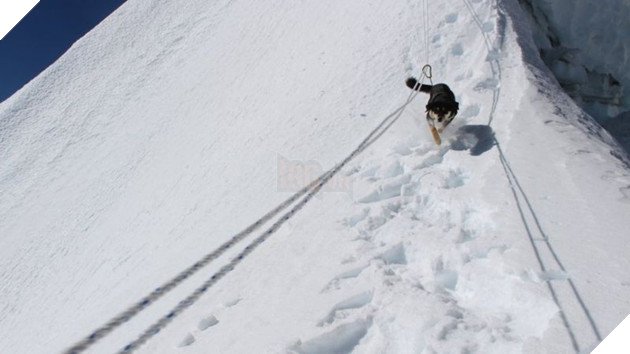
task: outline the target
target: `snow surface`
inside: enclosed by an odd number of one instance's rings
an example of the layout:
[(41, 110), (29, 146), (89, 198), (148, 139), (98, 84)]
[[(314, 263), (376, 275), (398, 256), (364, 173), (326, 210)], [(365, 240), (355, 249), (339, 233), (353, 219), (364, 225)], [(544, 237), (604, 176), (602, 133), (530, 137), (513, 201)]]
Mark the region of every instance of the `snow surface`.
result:
[[(283, 175), (287, 164), (297, 166), (292, 181), (301, 186), (342, 159), (387, 115), (401, 105), (409, 93), (403, 79), (419, 73), (425, 55), (421, 2), (375, 0), (296, 2), (218, 1), (156, 2), (128, 1), (39, 76), (0, 106), (0, 353), (43, 353), (63, 351), (241, 230), (289, 196)], [(539, 57), (528, 18), (515, 0), (499, 2), (433, 0), (429, 3), (429, 45), (435, 80), (448, 83), (455, 91), (462, 110), (439, 148), (433, 144), (422, 117), (426, 97), (419, 96), (393, 128), (343, 170), (344, 181), (317, 197), (191, 307), (138, 351), (149, 353), (422, 353), (465, 352), (492, 353), (588, 352), (630, 312), (630, 165), (618, 145), (565, 95)], [(108, 353), (121, 349), (236, 254), (239, 246), (91, 348), (91, 352)]]

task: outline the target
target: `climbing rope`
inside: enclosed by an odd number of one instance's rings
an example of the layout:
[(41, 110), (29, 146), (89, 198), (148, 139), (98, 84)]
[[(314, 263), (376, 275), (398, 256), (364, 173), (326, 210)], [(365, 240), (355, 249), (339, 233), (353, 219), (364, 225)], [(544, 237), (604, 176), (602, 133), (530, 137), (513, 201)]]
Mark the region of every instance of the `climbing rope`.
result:
[[(386, 117), (382, 121), (343, 161), (324, 173), (269, 212), (224, 243), (218, 248), (195, 263), (130, 307), (116, 316), (68, 349), (65, 353), (71, 354), (81, 353), (109, 334), (114, 330), (130, 320), (143, 310), (231, 248), (296, 201), (303, 197), (293, 208), (283, 215), (270, 227), (251, 243), (233, 259), (182, 301), (172, 310), (142, 333), (138, 338), (124, 347), (120, 353), (128, 353), (132, 352), (160, 331), (178, 315), (195, 302), (213, 285), (230, 271), (257, 247), (267, 239), (316, 195), (345, 165), (366, 149), (389, 129), (400, 117), (408, 105), (414, 100), (418, 93), (414, 89), (404, 103)], [(431, 70), (426, 64), (418, 83), (423, 83), (425, 76), (430, 78)]]
[(116, 328), (128, 321), (144, 309), (162, 297), (171, 290), (190, 277), (202, 268), (220, 256), (239, 242), (253, 232), (306, 193), (317, 184), (318, 180), (325, 177), (326, 173), (296, 193), (272, 210), (224, 243), (217, 249), (202, 258), (176, 276), (154, 290), (148, 295), (94, 331), (87, 337), (70, 348), (66, 353), (78, 353), (83, 351), (111, 332)]
[(427, 64), (425, 64), (422, 69), (423, 76), (429, 79), (431, 84), (432, 85), (433, 85), (432, 76), (432, 69), (431, 65)]
[[(368, 147), (379, 138), (399, 119), (407, 105), (412, 102), (418, 93), (417, 91), (413, 91), (409, 96), (405, 103), (385, 118), (362, 142), (357, 148), (340, 163), (327, 172), (311, 191), (298, 203), (290, 210), (281, 217), (270, 227), (258, 237), (251, 242), (244, 250), (235, 257), (226, 265), (214, 274), (192, 293), (183, 300), (179, 302), (177, 306), (166, 315), (162, 317), (141, 334), (138, 338), (124, 347), (119, 353), (130, 353), (134, 351), (165, 327), (177, 316), (199, 299), (207, 290), (233, 269), (245, 258), (267, 239), (295, 214), (307, 204), (325, 185), (332, 178), (349, 162)], [(424, 75), (422, 75), (420, 82), (424, 81)]]
[[(548, 268), (534, 237), (535, 229), (538, 231), (552, 258), (561, 271), (568, 273), (552, 245), (537, 216), (535, 211), (508, 160), (497, 137), (494, 135), (494, 143), (497, 148), (498, 154), (518, 211), (525, 230), (540, 268), (545, 273)], [(488, 62), (494, 79), (500, 83), (502, 76), (502, 69), (495, 52), (501, 48), (495, 46), (495, 42), (483, 28), (483, 23), (470, 0), (462, 0), (480, 31), (489, 56)], [(580, 347), (576, 336), (567, 316), (552, 282), (545, 281), (554, 303), (559, 307), (559, 315), (568, 334), (572, 345), (575, 352), (580, 352)], [(601, 342), (602, 336), (591, 313), (572, 279), (568, 277), (567, 282), (575, 299), (581, 308), (596, 338)], [(488, 127), (492, 124), (500, 95), (500, 84), (493, 91), (492, 105), (489, 114)], [(526, 217), (527, 210), (533, 220), (532, 226)], [(496, 1), (496, 7), (500, 8), (500, 2)], [(505, 16), (499, 9), (500, 18)]]
[(428, 0), (423, 0), (422, 4), (423, 10), (423, 24), (425, 51), (426, 60), (425, 61), (428, 65), (429, 61), (430, 57), (429, 46), (429, 9)]

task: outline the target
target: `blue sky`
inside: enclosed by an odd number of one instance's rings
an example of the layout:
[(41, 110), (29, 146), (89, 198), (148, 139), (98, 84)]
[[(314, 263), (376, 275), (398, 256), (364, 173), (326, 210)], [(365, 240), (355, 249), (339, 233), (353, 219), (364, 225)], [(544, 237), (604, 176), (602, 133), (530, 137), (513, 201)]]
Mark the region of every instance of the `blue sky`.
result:
[(57, 59), (78, 39), (90, 30), (122, 4), (126, 0), (41, 0), (18, 25), (11, 30), (0, 42), (0, 102), (6, 99)]

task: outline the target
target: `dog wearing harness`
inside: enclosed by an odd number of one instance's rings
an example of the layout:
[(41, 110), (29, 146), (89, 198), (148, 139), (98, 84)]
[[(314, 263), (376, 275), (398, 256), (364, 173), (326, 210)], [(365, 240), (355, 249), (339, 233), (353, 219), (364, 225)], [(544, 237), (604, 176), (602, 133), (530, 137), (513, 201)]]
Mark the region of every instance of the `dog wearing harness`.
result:
[(441, 139), (440, 135), (443, 131), (451, 122), (457, 114), (459, 108), (459, 104), (455, 99), (455, 95), (447, 85), (442, 83), (433, 85), (419, 84), (415, 78), (411, 77), (406, 80), (406, 86), (417, 91), (429, 94), (429, 100), (426, 106), (426, 118), (433, 137), (437, 145), (441, 145)]

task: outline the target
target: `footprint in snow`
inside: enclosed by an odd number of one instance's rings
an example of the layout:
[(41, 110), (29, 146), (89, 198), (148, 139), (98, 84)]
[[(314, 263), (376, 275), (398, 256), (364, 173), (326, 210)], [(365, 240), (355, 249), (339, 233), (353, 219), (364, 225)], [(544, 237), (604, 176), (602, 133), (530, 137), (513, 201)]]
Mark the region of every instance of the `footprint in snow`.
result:
[(464, 51), (463, 47), (461, 44), (457, 43), (451, 49), (451, 54), (454, 56), (459, 56), (463, 55)]
[(327, 285), (322, 289), (322, 293), (330, 291), (334, 289), (340, 289), (340, 283), (343, 281), (356, 278), (368, 267), (368, 264), (364, 264), (364, 265), (357, 267), (351, 269), (339, 274), (329, 281)]
[(344, 312), (347, 312), (347, 310), (357, 309), (361, 308), (365, 306), (371, 302), (373, 296), (371, 291), (366, 291), (353, 296), (334, 305), (327, 315), (323, 319), (318, 322), (317, 326), (320, 327), (331, 324), (336, 320), (345, 316)]
[(464, 186), (469, 179), (470, 178), (468, 174), (459, 169), (455, 169), (450, 171), (444, 182), (444, 189), (452, 189)]
[(474, 105), (469, 105), (465, 107), (461, 113), (459, 114), (460, 118), (473, 118), (480, 114), (480, 106), (476, 104), (472, 104)]
[(182, 348), (185, 347), (192, 345), (195, 341), (195, 339), (193, 335), (189, 333), (179, 342), (178, 347)]
[(342, 220), (343, 225), (344, 225), (351, 228), (355, 226), (360, 222), (364, 220), (368, 217), (370, 209), (371, 208), (364, 208), (360, 213), (347, 217)]
[(224, 306), (227, 308), (232, 307), (238, 304), (242, 299), (243, 298), (238, 297), (231, 300), (224, 302)]
[(396, 177), (403, 174), (404, 170), (402, 166), (398, 160), (394, 160), (388, 164), (383, 165), (378, 171), (376, 175), (378, 177), (383, 179)]
[(472, 241), (476, 238), (476, 233), (475, 231), (462, 228), (459, 235), (457, 241), (456, 239), (456, 243), (460, 244)]
[[(365, 232), (368, 231), (374, 231), (376, 230), (385, 224), (388, 220), (389, 219), (385, 217), (380, 215), (375, 215), (377, 216), (371, 216), (367, 218), (365, 223), (361, 226), (361, 231)], [(372, 236), (370, 235), (364, 235), (367, 236)]]
[[(479, 205), (474, 206), (476, 207), (465, 207), (460, 214), (459, 227), (459, 233), (453, 241), (457, 244), (463, 244), (472, 241), (485, 234), (490, 232), (491, 233), (494, 228), (494, 224), (489, 217), (486, 209), (478, 209)], [(488, 251), (494, 249), (499, 249), (496, 247), (491, 247), (484, 250)], [(480, 258), (476, 256), (466, 255), (475, 259)], [(482, 258), (486, 257), (484, 254)]]
[(498, 87), (499, 83), (498, 79), (497, 79), (493, 77), (492, 78), (488, 78), (484, 80), (477, 83), (473, 89), (473, 90), (477, 91), (494, 90)]
[(456, 13), (451, 13), (445, 16), (445, 22), (450, 24), (456, 22), (458, 18), (458, 14)]
[(210, 315), (210, 316), (204, 318), (198, 322), (197, 328), (202, 331), (204, 331), (209, 328), (219, 323), (217, 319), (214, 315)]
[(423, 161), (413, 167), (413, 170), (419, 170), (427, 168), (437, 164), (440, 164), (443, 160), (445, 155), (449, 148), (442, 148), (438, 150), (431, 151), (423, 156), (424, 157)]
[(391, 265), (393, 264), (406, 265), (407, 263), (405, 248), (402, 243), (398, 243), (400, 244), (395, 245), (379, 255), (374, 258), (376, 259), (380, 259), (386, 264)]
[(406, 174), (391, 179), (391, 180), (377, 186), (370, 191), (365, 195), (357, 199), (358, 203), (372, 203), (386, 200), (391, 198), (400, 196), (402, 186), (410, 182), (411, 176)]
[(358, 345), (361, 340), (367, 333), (372, 324), (372, 318), (361, 319), (345, 324), (339, 326), (334, 329), (319, 336), (304, 342), (299, 341), (287, 349), (290, 353), (301, 354), (326, 354), (330, 353), (341, 354), (346, 354), (351, 352)]
[(432, 265), (435, 285), (439, 288), (450, 290), (454, 290), (457, 284), (459, 276), (458, 272), (452, 270), (445, 267), (444, 262), (441, 256), (434, 261)]
[(458, 272), (451, 270), (444, 270), (437, 272), (434, 276), (434, 280), (436, 284), (441, 288), (451, 290), (455, 290), (458, 280)]
[[(200, 331), (204, 331), (213, 326), (219, 323), (215, 316), (211, 315), (205, 318), (204, 318), (198, 322), (197, 327)], [(196, 340), (192, 333), (188, 333), (176, 346), (180, 348), (187, 347), (195, 343)]]
[(378, 166), (372, 166), (365, 169), (361, 172), (359, 173), (359, 177), (365, 178), (368, 179), (375, 177), (375, 174), (378, 169)]
[[(380, 205), (380, 209), (370, 215), (369, 210), (363, 214), (361, 219), (351, 218), (350, 221), (358, 221), (355, 223), (351, 223), (347, 218), (342, 221), (345, 225), (353, 227), (359, 231), (359, 237), (355, 240), (364, 239), (370, 239), (373, 235), (372, 231), (376, 230), (395, 217), (400, 211), (401, 207), (401, 203), (397, 201), (382, 205)], [(404, 185), (401, 190), (405, 190)]]

